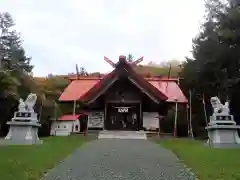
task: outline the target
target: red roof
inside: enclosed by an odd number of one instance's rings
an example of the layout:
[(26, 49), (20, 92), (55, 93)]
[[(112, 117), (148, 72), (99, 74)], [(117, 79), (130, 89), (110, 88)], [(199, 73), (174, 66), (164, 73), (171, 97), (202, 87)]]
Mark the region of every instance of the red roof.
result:
[(58, 120), (63, 121), (71, 121), (78, 120), (78, 119), (82, 114), (73, 115), (71, 114), (69, 115), (64, 115), (58, 118)]
[[(71, 81), (78, 80), (78, 79), (83, 80), (85, 79), (86, 80), (99, 80), (103, 79), (108, 75), (112, 72), (110, 72), (106, 74), (102, 74), (99, 76), (81, 76), (78, 78), (77, 75), (71, 75), (65, 76), (65, 78)], [(145, 78), (143, 79), (150, 80), (154, 80), (169, 81), (175, 81), (177, 82), (179, 78), (178, 77), (174, 77), (160, 76), (153, 76), (151, 77), (142, 75), (141, 76)]]
[(186, 98), (179, 87), (176, 83), (177, 78), (170, 79), (162, 77), (155, 77), (149, 78), (143, 76), (136, 73), (123, 57), (120, 57), (115, 69), (110, 73), (104, 76), (94, 77), (82, 77), (78, 79), (72, 81), (62, 94), (59, 99), (61, 101), (72, 101), (77, 100), (86, 101), (90, 100), (89, 97), (92, 98), (97, 96), (97, 93), (99, 93), (101, 88), (103, 89), (106, 85), (110, 83), (109, 81), (113, 80), (118, 76), (117, 72), (117, 68), (119, 68), (126, 71), (133, 80), (146, 90), (161, 100), (171, 102), (175, 102), (176, 100), (181, 103), (186, 103), (187, 99)]
[[(81, 79), (72, 81), (62, 94), (59, 99), (61, 101), (72, 101), (77, 100), (84, 96), (91, 88), (99, 82), (101, 78), (90, 78), (88, 79), (84, 78), (86, 79)], [(155, 77), (154, 80), (148, 80), (148, 78), (146, 78), (150, 84), (151, 84), (161, 92), (165, 94), (168, 98), (167, 102), (175, 102), (175, 100), (176, 98), (178, 102), (183, 103), (187, 103), (188, 101), (181, 90), (177, 84), (174, 80), (169, 81), (163, 80), (157, 80)]]
[(81, 79), (79, 80), (75, 80), (70, 83), (61, 95), (59, 99), (61, 101), (72, 101), (80, 99), (83, 95), (87, 93), (90, 89), (100, 81), (100, 79)]
[(170, 102), (175, 102), (177, 99), (177, 102), (182, 103), (187, 103), (188, 101), (187, 99), (179, 87), (176, 82), (172, 81), (164, 81), (150, 80), (149, 82), (160, 91), (167, 95), (168, 99), (167, 101)]

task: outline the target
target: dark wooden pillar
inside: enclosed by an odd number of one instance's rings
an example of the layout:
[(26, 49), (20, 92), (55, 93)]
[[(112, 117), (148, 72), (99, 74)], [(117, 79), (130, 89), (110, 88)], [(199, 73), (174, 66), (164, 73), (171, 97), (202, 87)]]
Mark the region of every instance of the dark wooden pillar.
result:
[(107, 104), (105, 101), (104, 108), (104, 123), (103, 127), (104, 125), (103, 130), (108, 129), (106, 128), (107, 122)]
[(143, 117), (142, 106), (142, 102), (140, 102), (139, 105), (139, 114), (140, 126), (140, 130), (144, 129), (143, 128)]

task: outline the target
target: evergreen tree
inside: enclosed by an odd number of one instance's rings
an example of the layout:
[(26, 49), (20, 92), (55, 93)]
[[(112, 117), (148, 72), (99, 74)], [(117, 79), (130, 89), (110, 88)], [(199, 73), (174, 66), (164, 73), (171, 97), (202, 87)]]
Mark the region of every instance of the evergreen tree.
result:
[(5, 12), (0, 14), (0, 112), (5, 112), (1, 114), (0, 121), (0, 133), (7, 133), (8, 126), (6, 125), (6, 121), (10, 120), (12, 117), (17, 105), (17, 101), (20, 97), (25, 98), (29, 92), (36, 92), (37, 88), (32, 77), (28, 74), (32, 71), (32, 67), (30, 63), (31, 58), (27, 57), (24, 50), (20, 36), (14, 29), (15, 24), (9, 13)]
[[(233, 87), (233, 84), (237, 82), (239, 78), (240, 60), (240, 20), (240, 11), (238, 10), (238, 6), (232, 5), (231, 0), (227, 3), (223, 3), (219, 0), (208, 0), (206, 5), (207, 11), (206, 22), (202, 25), (202, 30), (198, 36), (193, 40), (193, 60), (188, 60), (184, 67), (183, 73), (182, 74), (188, 83), (188, 86), (197, 88), (200, 93), (204, 92), (210, 96), (216, 95), (220, 95), (227, 96), (229, 93), (229, 87)], [(188, 73), (191, 71), (192, 73), (190, 77)], [(191, 81), (187, 80), (190, 78), (193, 79)]]
[[(192, 89), (193, 111), (195, 119), (192, 121), (199, 124), (202, 124), (203, 116), (203, 106), (200, 100), (203, 93), (204, 93), (207, 101), (211, 96), (219, 96), (223, 101), (230, 97), (235, 86), (239, 82), (240, 72), (240, 19), (239, 0), (230, 0), (226, 1), (218, 0), (206, 0), (206, 11), (207, 9), (206, 19), (201, 28), (201, 30), (197, 37), (193, 39), (193, 59), (188, 58), (183, 67), (184, 67), (180, 75), (184, 78), (183, 87), (187, 94), (188, 89)], [(211, 107), (208, 100), (207, 102), (208, 114), (209, 116), (211, 112)], [(236, 99), (236, 96), (231, 98), (232, 100)]]
[[(0, 13), (0, 69), (1, 77), (0, 92), (2, 96), (7, 96), (12, 94), (19, 95), (26, 95), (30, 90), (32, 83), (28, 83), (31, 79), (28, 74), (32, 71), (33, 66), (30, 65), (31, 58), (27, 57), (24, 50), (20, 36), (14, 29), (15, 24), (9, 13)], [(7, 92), (6, 89), (10, 89)], [(5, 89), (3, 93), (3, 89)]]
[(129, 62), (133, 62), (134, 58), (135, 57), (131, 54), (128, 54), (127, 57), (127, 61)]

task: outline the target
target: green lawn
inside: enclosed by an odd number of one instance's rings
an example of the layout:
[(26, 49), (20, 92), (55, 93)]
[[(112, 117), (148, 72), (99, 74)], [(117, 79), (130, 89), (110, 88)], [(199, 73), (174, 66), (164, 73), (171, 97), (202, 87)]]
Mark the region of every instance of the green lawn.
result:
[(170, 139), (166, 140), (161, 140), (160, 144), (164, 147), (170, 149), (178, 156), (180, 160), (183, 160), (186, 165), (191, 168), (200, 180), (240, 180), (240, 149), (215, 149), (203, 146), (203, 142), (191, 140), (183, 139)]
[(68, 155), (75, 149), (80, 146), (85, 142), (91, 139), (90, 137), (85, 137), (82, 135), (74, 135), (76, 136), (62, 137), (53, 137), (43, 138), (44, 141), (42, 145), (22, 146), (0, 146), (0, 179), (5, 180), (39, 180), (47, 170), (51, 168), (61, 160), (65, 158)]

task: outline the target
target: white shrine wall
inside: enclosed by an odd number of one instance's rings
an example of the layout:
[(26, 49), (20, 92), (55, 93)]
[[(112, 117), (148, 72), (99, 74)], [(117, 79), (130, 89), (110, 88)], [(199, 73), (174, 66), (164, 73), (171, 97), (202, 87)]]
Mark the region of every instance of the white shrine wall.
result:
[[(147, 129), (148, 130), (155, 130), (159, 128), (159, 122), (157, 117), (159, 116), (158, 112), (143, 112), (143, 127)], [(102, 111), (96, 111), (94, 112), (89, 112), (88, 115), (88, 128), (104, 128), (104, 112)]]
[(63, 136), (67, 136), (71, 134), (72, 133), (76, 133), (80, 132), (80, 121), (78, 120), (74, 120), (72, 121), (54, 121), (51, 126), (51, 130), (50, 135)]
[(159, 116), (158, 112), (143, 112), (143, 127), (147, 129), (148, 130), (157, 130), (155, 129), (159, 128), (159, 121), (157, 117)]

